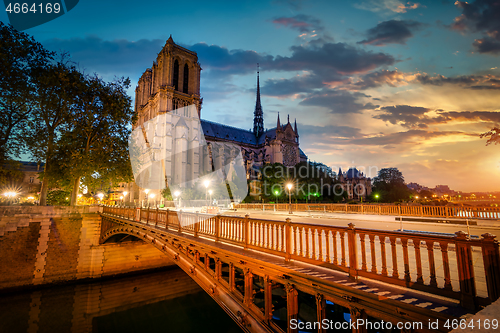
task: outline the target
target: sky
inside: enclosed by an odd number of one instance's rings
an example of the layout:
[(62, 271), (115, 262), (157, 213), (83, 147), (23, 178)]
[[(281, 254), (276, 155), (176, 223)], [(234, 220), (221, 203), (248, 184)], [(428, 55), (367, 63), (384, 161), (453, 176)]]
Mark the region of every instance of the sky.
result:
[[(406, 182), (415, 182), (428, 187), (444, 184), (461, 191), (494, 191), (500, 189), (500, 146), (486, 146), (479, 135), (500, 124), (500, 1), (494, 0), (409, 2), (400, 0), (311, 1), (301, 0), (239, 1), (161, 1), (145, 0), (138, 2), (80, 0), (76, 7), (57, 19), (25, 31), (50, 50), (68, 52), (81, 69), (90, 74), (96, 72), (108, 81), (121, 76), (130, 77), (133, 86), (128, 90), (132, 97), (139, 77), (153, 62), (171, 34), (175, 43), (197, 52), (202, 69), (201, 78), (202, 118), (246, 129), (252, 128), (256, 83), (256, 64), (260, 63), (260, 78), (265, 128), (275, 128), (278, 111), (282, 120), (297, 120), (301, 147), (310, 159), (344, 171), (353, 165), (373, 178), (381, 168), (396, 167), (402, 172)], [(8, 23), (7, 13), (0, 11), (0, 20)]]

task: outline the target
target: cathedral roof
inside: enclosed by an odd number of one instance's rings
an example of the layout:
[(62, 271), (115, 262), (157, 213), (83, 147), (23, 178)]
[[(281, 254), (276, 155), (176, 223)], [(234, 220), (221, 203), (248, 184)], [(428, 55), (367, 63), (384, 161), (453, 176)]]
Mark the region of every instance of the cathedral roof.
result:
[(203, 130), (204, 135), (215, 138), (233, 141), (248, 144), (257, 145), (257, 141), (253, 132), (249, 130), (242, 129), (206, 120), (200, 119)]
[[(257, 139), (252, 131), (238, 128), (214, 122), (206, 120), (200, 119), (200, 120), (204, 135), (214, 138), (236, 142), (244, 144), (249, 144), (257, 146), (264, 145), (266, 136), (271, 140), (274, 140), (276, 137), (276, 128), (270, 129), (266, 131)], [(301, 157), (307, 158), (307, 156), (299, 147), (299, 153)]]
[(346, 177), (349, 179), (358, 178), (363, 177), (363, 174), (359, 172), (356, 168), (350, 168), (346, 173)]

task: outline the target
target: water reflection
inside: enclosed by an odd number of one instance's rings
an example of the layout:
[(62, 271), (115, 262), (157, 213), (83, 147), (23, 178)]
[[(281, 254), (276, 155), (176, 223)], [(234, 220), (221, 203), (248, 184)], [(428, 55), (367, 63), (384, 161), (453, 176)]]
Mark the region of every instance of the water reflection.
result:
[(241, 332), (240, 328), (232, 320), (189, 276), (178, 268), (165, 271), (92, 283), (80, 283), (75, 285), (54, 287), (30, 292), (10, 294), (0, 296), (0, 332), (14, 333), (19, 332), (39, 333), (46, 332), (71, 332), (75, 333), (98, 332), (216, 332)]

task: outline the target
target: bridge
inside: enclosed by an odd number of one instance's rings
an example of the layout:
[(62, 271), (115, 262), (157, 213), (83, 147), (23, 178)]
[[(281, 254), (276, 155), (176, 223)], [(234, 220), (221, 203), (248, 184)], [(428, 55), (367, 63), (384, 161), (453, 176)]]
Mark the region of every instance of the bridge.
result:
[[(498, 299), (500, 283), (499, 247), (494, 235), (486, 233), (479, 238), (474, 238), (461, 231), (452, 236), (427, 233), (416, 233), (355, 228), (352, 223), (345, 227), (295, 223), (290, 220), (276, 221), (233, 216), (213, 215), (166, 210), (113, 207), (103, 207), (100, 243), (105, 242), (120, 234), (136, 236), (165, 253), (197, 283), (247, 332), (297, 332), (299, 327), (289, 323), (330, 323), (331, 327), (346, 331), (366, 332), (375, 325), (391, 324), (392, 330), (405, 332), (438, 330), (444, 332), (451, 330), (450, 321), (472, 313)], [(308, 331), (326, 332), (326, 326), (320, 325)], [(355, 326), (348, 326), (349, 317), (351, 322), (366, 323)]]

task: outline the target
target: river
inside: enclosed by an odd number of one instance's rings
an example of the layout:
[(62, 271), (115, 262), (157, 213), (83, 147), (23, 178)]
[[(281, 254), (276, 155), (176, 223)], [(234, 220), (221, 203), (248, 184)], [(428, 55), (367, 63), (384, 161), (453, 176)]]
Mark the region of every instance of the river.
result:
[(61, 332), (84, 333), (169, 332), (176, 333), (189, 332), (218, 333), (223, 332), (234, 333), (243, 331), (219, 306), (213, 299), (209, 296), (186, 274), (177, 268), (152, 273), (87, 282), (81, 282), (69, 285), (45, 287), (24, 292), (6, 293), (0, 295), (0, 332), (5, 333), (27, 332), (32, 333), (57, 333)]

